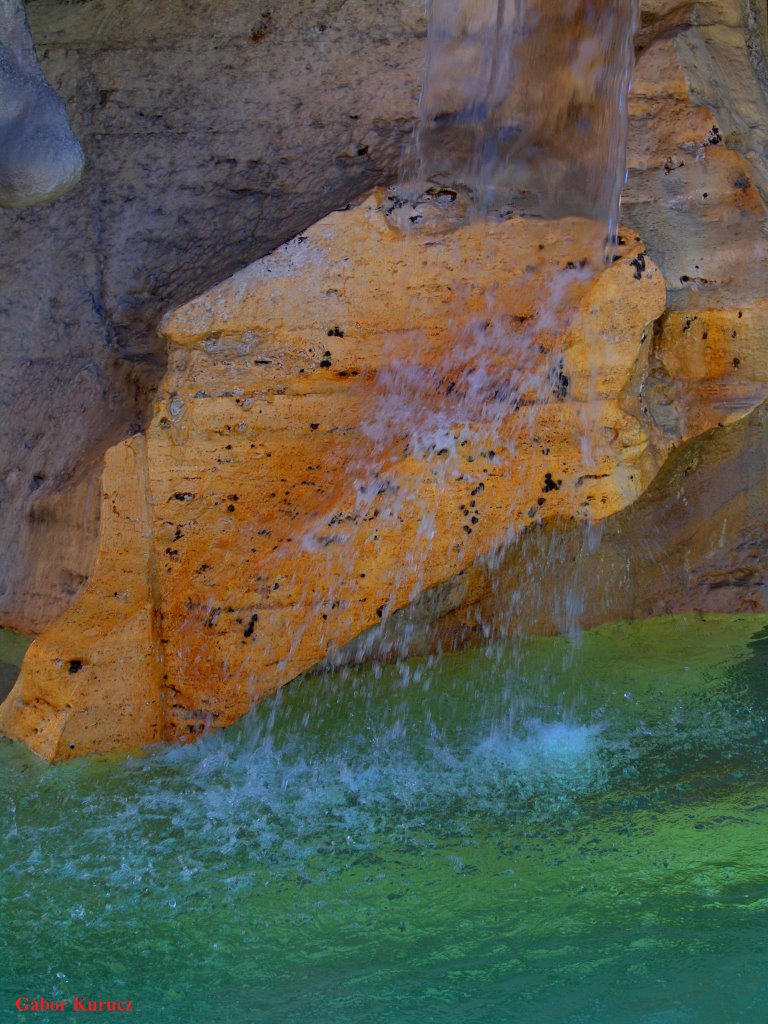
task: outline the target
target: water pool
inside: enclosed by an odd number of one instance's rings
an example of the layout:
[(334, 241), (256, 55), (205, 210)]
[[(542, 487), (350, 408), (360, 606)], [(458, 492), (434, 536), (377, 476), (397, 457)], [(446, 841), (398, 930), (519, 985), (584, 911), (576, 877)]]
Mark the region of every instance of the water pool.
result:
[(49, 767), (17, 745), (2, 741), (1, 1019), (12, 1021), (82, 1020), (82, 1012), (17, 1012), (16, 998), (132, 1000), (132, 1019), (153, 1024), (318, 1024), (435, 1022), (549, 1024), (765, 1024), (768, 1002), (768, 616), (673, 619), (603, 627), (577, 639), (540, 639), (512, 647), (305, 679), (264, 704), (235, 727), (191, 745)]

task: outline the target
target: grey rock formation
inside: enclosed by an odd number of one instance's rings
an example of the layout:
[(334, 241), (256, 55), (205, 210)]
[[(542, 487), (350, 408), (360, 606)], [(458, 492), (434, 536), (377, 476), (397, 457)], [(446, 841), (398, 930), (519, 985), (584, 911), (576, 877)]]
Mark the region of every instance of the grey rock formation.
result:
[[(27, 0), (28, 17), (44, 73), (67, 106), (88, 158), (81, 186), (50, 207), (0, 211), (0, 623), (38, 630), (70, 602), (89, 571), (98, 505), (96, 478), (101, 453), (121, 436), (141, 427), (165, 354), (154, 328), (160, 316), (373, 186), (396, 177), (403, 142), (414, 123), (423, 69), (426, 23), (423, 0), (271, 0)], [(658, 125), (658, 100), (650, 96), (631, 126), (636, 156), (624, 201), (624, 221), (637, 228), (668, 279), (671, 307), (684, 310), (713, 297), (699, 286), (697, 264), (726, 281), (718, 302), (727, 305), (764, 294), (765, 260), (741, 258), (763, 242), (763, 224), (747, 211), (742, 226), (724, 225), (710, 211), (714, 194), (748, 186), (722, 157), (711, 189), (715, 154), (727, 149), (744, 157), (753, 187), (768, 196), (768, 113), (765, 44), (768, 37), (765, 0), (643, 0), (636, 49), (651, 61), (659, 43), (675, 45), (696, 102), (709, 109), (701, 138), (717, 126), (716, 144), (681, 158), (673, 88), (668, 121)], [(739, 246), (722, 242), (736, 232)]]
[(46, 81), (38, 63), (26, 19), (23, 0), (0, 0), (0, 207), (23, 207), (48, 202), (59, 197), (75, 185), (82, 173), (84, 160), (82, 150), (68, 123), (66, 111), (60, 98)]
[(101, 453), (123, 434), (138, 430), (165, 360), (155, 327), (161, 315), (380, 182), (396, 177), (402, 143), (413, 123), (420, 89), (426, 22), (422, 0), (187, 0), (27, 0), (27, 14), (45, 75), (65, 102), (88, 159), (80, 186), (51, 207), (0, 211), (0, 617), (0, 622), (35, 630), (63, 609), (87, 574), (98, 499), (92, 499)]

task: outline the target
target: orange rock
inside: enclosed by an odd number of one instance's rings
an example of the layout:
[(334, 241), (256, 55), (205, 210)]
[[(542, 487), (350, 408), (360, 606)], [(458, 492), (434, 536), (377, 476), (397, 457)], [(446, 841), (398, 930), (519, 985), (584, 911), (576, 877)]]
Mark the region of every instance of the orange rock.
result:
[[(33, 645), (17, 685), (0, 712), (0, 727), (50, 759), (180, 737), (233, 722), (258, 701), (433, 587), (500, 551), (525, 525), (555, 517), (604, 518), (632, 501), (649, 482), (665, 453), (623, 398), (643, 364), (665, 300), (664, 280), (634, 240), (612, 266), (589, 268), (595, 253), (594, 225), (583, 221), (464, 220), (448, 233), (417, 229), (428, 207), (405, 208), (380, 191), (354, 209), (329, 216), (307, 233), (165, 318), (170, 364), (146, 439), (134, 438), (111, 450), (105, 469), (101, 553), (83, 598)], [(59, 699), (61, 683), (88, 679)], [(107, 702), (119, 710), (119, 722), (104, 714)], [(70, 680), (68, 664), (83, 665)]]
[(34, 752), (49, 760), (62, 760), (92, 752), (128, 748), (158, 740), (162, 736), (163, 710), (162, 649), (156, 627), (157, 601), (151, 551), (151, 522), (146, 497), (146, 443), (140, 435), (109, 449), (102, 479), (102, 504), (100, 548), (93, 576), (79, 602), (39, 637), (28, 650), (17, 685), (0, 708), (0, 726), (4, 734), (22, 738)]

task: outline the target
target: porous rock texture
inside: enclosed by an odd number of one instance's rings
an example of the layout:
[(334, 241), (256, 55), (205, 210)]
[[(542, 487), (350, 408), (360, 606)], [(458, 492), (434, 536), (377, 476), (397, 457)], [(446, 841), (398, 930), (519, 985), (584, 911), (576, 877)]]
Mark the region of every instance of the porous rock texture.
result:
[[(695, 316), (664, 315), (667, 288), (638, 236), (621, 233), (617, 260), (602, 269), (592, 223), (576, 220), (549, 222), (506, 214), (487, 220), (456, 215), (450, 231), (443, 228), (448, 208), (462, 200), (440, 193), (413, 206), (380, 189), (355, 208), (334, 215), (166, 318), (169, 365), (148, 430), (109, 451), (104, 479), (100, 558), (83, 597), (32, 645), (17, 685), (3, 706), (0, 728), (55, 760), (160, 738), (186, 738), (236, 720), (261, 698), (331, 656), (428, 592), (503, 561), (522, 530), (554, 521), (597, 523), (620, 512), (647, 488), (672, 446), (715, 424), (742, 417), (768, 393), (768, 366), (755, 349), (768, 323), (766, 306), (708, 317), (713, 352)], [(736, 373), (732, 353), (737, 345), (744, 361)]]
[(621, 400), (634, 375), (644, 373), (654, 323), (664, 310), (665, 285), (637, 239), (624, 239), (624, 256), (596, 274), (589, 264), (599, 251), (590, 222), (460, 218), (451, 231), (442, 230), (443, 207), (461, 201), (442, 194), (413, 207), (380, 190), (354, 209), (335, 214), (165, 319), (170, 363), (149, 428), (109, 451), (103, 481), (100, 558), (83, 597), (32, 645), (18, 683), (3, 706), (2, 729), (55, 760), (163, 736), (172, 740), (235, 721), (253, 704), (420, 595), (497, 550), (526, 523), (573, 515), (602, 519), (636, 497), (651, 479), (669, 443), (649, 432)]
[(0, 623), (37, 632), (73, 600), (87, 577), (94, 553), (99, 509), (98, 480), (104, 450), (115, 441), (140, 429), (165, 365), (165, 347), (155, 328), (163, 313), (270, 250), (334, 209), (339, 209), (378, 182), (396, 177), (402, 143), (414, 120), (421, 78), (426, 22), (422, 0), (159, 0), (28, 0), (27, 13), (44, 73), (63, 99), (86, 154), (86, 170), (77, 189), (50, 207), (20, 211), (0, 210), (0, 434)]
[[(396, 177), (402, 143), (414, 122), (423, 67), (426, 22), (422, 0), (282, 0), (213, 0), (192, 4), (169, 0), (149, 6), (141, 0), (28, 0), (28, 15), (44, 72), (64, 100), (89, 162), (78, 189), (46, 210), (0, 211), (0, 354), (4, 370), (0, 384), (0, 537), (0, 623), (36, 632), (72, 603), (88, 576), (97, 538), (98, 479), (103, 451), (118, 439), (140, 429), (165, 363), (164, 345), (155, 328), (160, 316), (376, 184)], [(766, 9), (759, 0), (643, 0), (636, 48), (639, 58), (630, 110), (630, 174), (624, 202), (624, 221), (637, 230), (668, 280), (670, 306), (679, 310), (751, 302), (762, 294), (762, 198), (766, 190)], [(755, 215), (739, 221), (740, 197)]]
[[(553, 227), (519, 220), (503, 219), (483, 235), (508, 244), (510, 276), (500, 283), (472, 243), (471, 221), (445, 236), (407, 228), (394, 203), (379, 196), (321, 223), (280, 251), (191, 303), (164, 322), (170, 361), (149, 430), (109, 451), (102, 488), (102, 538), (98, 565), (80, 601), (31, 647), (17, 688), (3, 707), (2, 728), (50, 759), (185, 735), (234, 720), (255, 700), (325, 657), (388, 653), (397, 629), (399, 650), (436, 649), (510, 627), (510, 618), (530, 628), (556, 629), (618, 615), (693, 608), (728, 610), (768, 606), (764, 582), (765, 415), (758, 406), (766, 394), (765, 193), (764, 9), (732, 2), (672, 3), (644, 3), (630, 113), (629, 173), (619, 260), (588, 284), (573, 246), (559, 251)], [(495, 283), (505, 332), (525, 342), (542, 329), (535, 297), (561, 292), (574, 316), (531, 347), (530, 386), (509, 394), (503, 351), (494, 338), (494, 313), (471, 298), (470, 282)], [(41, 469), (21, 499), (20, 529), (52, 539), (53, 498), (63, 527), (73, 519), (62, 491)], [(17, 621), (43, 623), (65, 600), (42, 572), (36, 596), (16, 587)], [(93, 523), (86, 496), (98, 452), (91, 423), (73, 477), (80, 519)], [(489, 342), (491, 374), (481, 386), (470, 375), (473, 338)], [(455, 346), (445, 342), (455, 309), (444, 282), (467, 281)], [(402, 401), (425, 417), (416, 433), (400, 433), (396, 410)], [(176, 270), (177, 287), (217, 261), (215, 250)], [(133, 365), (148, 368), (157, 349), (136, 331)], [(86, 578), (87, 544), (64, 561), (72, 580)], [(506, 412), (471, 416), (477, 387)], [(573, 571), (557, 572), (583, 549), (581, 590), (564, 584)], [(445, 260), (446, 278), (426, 280), (436, 260)], [(460, 420), (444, 421), (449, 401), (462, 403)], [(577, 616), (572, 599), (579, 592), (589, 610)], [(133, 311), (150, 309), (151, 287)], [(115, 433), (122, 425), (113, 410), (106, 417)], [(125, 349), (109, 372), (123, 373)], [(48, 458), (42, 429), (37, 452)]]

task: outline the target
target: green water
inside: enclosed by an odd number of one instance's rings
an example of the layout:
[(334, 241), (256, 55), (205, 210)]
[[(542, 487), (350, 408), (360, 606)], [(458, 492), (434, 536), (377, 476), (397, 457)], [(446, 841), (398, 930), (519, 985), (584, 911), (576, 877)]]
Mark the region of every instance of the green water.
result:
[(81, 1021), (83, 1013), (17, 1013), (16, 997), (131, 999), (134, 1020), (156, 1024), (323, 1024), (436, 1022), (550, 1024), (764, 1024), (768, 1018), (768, 616), (615, 625), (585, 634), (580, 642), (541, 639), (516, 649), (460, 655), (344, 677), (316, 677), (291, 687), (232, 729), (191, 746), (49, 767), (11, 743), (2, 743), (2, 879), (0, 931), (0, 1018), (11, 1021)]

